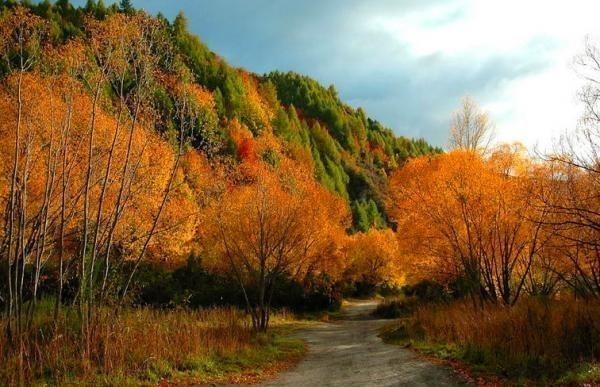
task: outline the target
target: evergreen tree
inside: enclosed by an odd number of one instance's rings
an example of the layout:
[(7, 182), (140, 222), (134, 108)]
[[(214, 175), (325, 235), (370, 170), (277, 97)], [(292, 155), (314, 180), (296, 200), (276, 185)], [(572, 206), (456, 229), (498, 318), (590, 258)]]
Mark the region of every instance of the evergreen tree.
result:
[(121, 0), (119, 4), (119, 11), (129, 15), (133, 14), (135, 11), (131, 0)]
[(220, 118), (224, 118), (226, 113), (224, 99), (221, 91), (219, 87), (217, 87), (213, 94), (213, 97), (215, 102), (215, 106), (217, 113)]

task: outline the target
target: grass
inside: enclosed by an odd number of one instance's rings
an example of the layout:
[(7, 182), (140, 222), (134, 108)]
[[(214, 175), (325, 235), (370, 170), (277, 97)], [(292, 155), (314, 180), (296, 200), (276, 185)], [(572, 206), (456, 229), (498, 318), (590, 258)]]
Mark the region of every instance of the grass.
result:
[(341, 309), (338, 310), (329, 310), (309, 312), (305, 312), (297, 314), (297, 319), (303, 322), (303, 324), (315, 322), (326, 322), (339, 319), (343, 316)]
[(190, 357), (180, 369), (168, 369), (168, 377), (154, 378), (153, 381), (160, 381), (160, 379), (170, 379), (172, 383), (185, 385), (199, 383), (237, 383), (252, 384), (271, 377), (280, 371), (292, 365), (303, 357), (306, 351), (305, 343), (300, 340), (288, 337), (282, 330), (276, 328), (273, 332), (256, 336), (253, 347), (243, 350), (236, 354)]
[(599, 363), (600, 355), (600, 301), (587, 302), (572, 300), (553, 301), (528, 299), (510, 308), (497, 305), (487, 305), (482, 309), (473, 307), (470, 303), (460, 302), (444, 305), (418, 307), (412, 316), (401, 319), (385, 328), (381, 335), (385, 341), (412, 348), (422, 353), (446, 360), (457, 360), (468, 365), (471, 370), (479, 374), (492, 374), (514, 383), (579, 383), (600, 381)]
[(585, 363), (568, 372), (563, 375), (558, 381), (559, 384), (583, 384), (588, 383), (594, 381), (600, 381), (600, 363)]
[(252, 383), (269, 377), (300, 359), (306, 351), (302, 340), (289, 337), (289, 333), (297, 324), (289, 314), (276, 314), (272, 320), (272, 329), (266, 334), (254, 334), (247, 317), (235, 308), (220, 308), (194, 311), (180, 310), (127, 309), (116, 315), (112, 310), (104, 309), (98, 312), (88, 341), (82, 340), (77, 328), (77, 316), (74, 310), (66, 309), (61, 315), (56, 325), (42, 307), (30, 331), (23, 337), (23, 374), (19, 375), (19, 353), (7, 343), (4, 334), (0, 336), (0, 385), (15, 385), (21, 380), (25, 385), (154, 385), (166, 381), (177, 384), (206, 383)]
[(409, 297), (401, 295), (391, 298), (387, 298), (377, 305), (376, 309), (372, 312), (374, 316), (387, 319), (393, 319), (407, 316), (414, 312), (418, 304), (418, 300), (413, 297)]

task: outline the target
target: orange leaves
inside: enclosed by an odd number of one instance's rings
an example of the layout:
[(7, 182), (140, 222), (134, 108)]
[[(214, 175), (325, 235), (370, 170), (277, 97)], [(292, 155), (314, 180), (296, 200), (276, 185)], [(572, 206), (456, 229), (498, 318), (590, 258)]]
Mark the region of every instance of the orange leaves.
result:
[[(64, 89), (55, 83), (62, 78), (47, 79), (33, 73), (23, 75), (21, 94), (23, 98), (19, 165), (18, 169), (27, 183), (27, 205), (31, 214), (38, 212), (43, 204), (48, 177), (54, 175), (49, 212), (55, 216), (60, 213), (60, 204), (61, 183), (64, 177), (67, 193), (67, 235), (78, 238), (77, 229), (80, 222), (81, 193), (85, 182), (85, 167), (88, 154), (85, 144), (89, 137), (89, 116), (93, 107), (92, 100), (88, 95)], [(131, 166), (123, 176), (129, 131), (122, 128), (118, 131), (116, 144), (113, 150), (112, 167), (108, 179), (101, 219), (102, 225), (106, 226), (115, 213), (120, 182), (125, 178), (127, 205), (122, 211), (121, 219), (115, 233), (115, 241), (126, 256), (139, 250), (142, 236), (148, 232), (149, 225), (159, 205), (174, 157), (172, 149), (153, 129), (139, 126), (133, 133), (131, 152)], [(165, 207), (168, 216), (163, 217), (152, 251), (157, 255), (179, 256), (185, 252), (185, 245), (193, 238), (196, 226), (193, 216), (197, 212), (195, 196), (180, 176), (176, 191)], [(14, 158), (13, 145), (15, 140), (16, 98), (13, 88), (18, 80), (14, 75), (5, 80), (5, 86), (0, 92), (0, 185), (1, 201), (5, 201)], [(92, 155), (94, 165), (90, 195), (90, 212), (96, 214), (113, 135), (119, 124), (113, 116), (98, 110), (95, 117), (96, 131)], [(202, 190), (201, 168), (196, 168), (192, 185), (196, 190)], [(67, 245), (77, 248), (75, 241), (66, 241)], [(62, 93), (68, 93), (68, 98)]]
[(193, 90), (193, 94), (195, 98), (197, 104), (201, 107), (208, 109), (215, 110), (215, 102), (213, 96), (213, 94), (204, 88), (198, 85), (194, 85)]
[(297, 217), (300, 213), (298, 202), (294, 197), (285, 193), (277, 183), (275, 177), (262, 168), (255, 171), (255, 180), (249, 184), (232, 187), (223, 194), (204, 215), (205, 235), (209, 249), (214, 241), (219, 241), (216, 252), (215, 266), (254, 277), (255, 271), (282, 273), (289, 267), (299, 247), (296, 242), (296, 237), (300, 231)]
[(41, 43), (41, 39), (46, 32), (47, 22), (32, 13), (24, 7), (20, 6), (16, 6), (10, 12), (6, 12), (0, 16), (0, 56), (4, 57), (8, 52), (18, 47), (20, 52), (28, 54), (22, 57), (23, 61), (18, 65), (23, 66), (18, 70), (27, 70), (31, 64), (31, 60), (35, 58), (39, 52)]
[(257, 155), (255, 149), (255, 145), (254, 138), (251, 132), (235, 118), (228, 123), (227, 131), (236, 148), (237, 154), (241, 161), (252, 162), (257, 161)]
[[(11, 174), (15, 158), (13, 149), (16, 139), (19, 147), (17, 168), (22, 171), (28, 170), (26, 175), (31, 182), (29, 195), (32, 200), (39, 200), (43, 194), (46, 175), (45, 154), (50, 150), (55, 154), (60, 130), (62, 116), (67, 112), (64, 104), (57, 108), (52, 105), (52, 99), (46, 98), (52, 85), (49, 81), (35, 74), (25, 74), (21, 76), (15, 75), (9, 76), (5, 81), (5, 85), (0, 91), (0, 150), (2, 154), (0, 165), (3, 176), (7, 176)], [(19, 87), (22, 102), (20, 106), (21, 118), (19, 128), (19, 136), (17, 138), (16, 123), (19, 119)], [(60, 98), (55, 96), (56, 101)]]
[(86, 19), (86, 29), (89, 34), (89, 46), (99, 65), (117, 74), (121, 74), (131, 69), (132, 64), (138, 65), (137, 71), (144, 71), (144, 61), (155, 60), (151, 52), (154, 36), (158, 30), (159, 22), (142, 13), (137, 13), (131, 16), (120, 13), (116, 13), (103, 20), (92, 18)]
[(527, 154), (527, 150), (522, 143), (514, 143), (512, 144), (504, 144), (499, 146), (491, 152), (489, 160), (492, 167), (497, 172), (506, 176), (526, 176), (530, 171), (532, 164), (529, 160)]
[[(212, 93), (198, 84), (186, 82), (182, 82), (180, 78), (181, 74), (176, 73), (174, 74), (160, 74), (161, 82), (167, 86), (175, 99), (176, 103), (187, 103), (187, 109), (191, 111), (202, 109), (214, 110), (215, 106), (215, 102)], [(190, 74), (186, 74), (187, 76), (191, 76)]]
[(190, 150), (185, 153), (182, 159), (181, 165), (184, 178), (191, 191), (195, 199), (201, 199), (207, 192), (215, 190), (219, 179), (212, 170), (205, 156), (195, 150)]
[(241, 160), (247, 161), (251, 161), (256, 160), (256, 153), (254, 149), (254, 143), (252, 138), (242, 138), (237, 144), (238, 155)]
[(400, 250), (397, 239), (392, 230), (387, 229), (383, 230), (372, 229), (365, 233), (358, 233), (349, 237), (347, 249), (347, 254), (350, 276), (356, 281), (364, 281), (375, 285), (389, 282), (397, 284), (401, 284), (404, 279), (404, 271), (402, 265)]
[[(216, 265), (225, 269), (248, 271), (250, 276), (254, 270), (262, 268), (272, 275), (285, 274), (299, 276), (309, 271), (324, 271), (335, 266), (329, 260), (335, 257), (340, 247), (339, 238), (344, 236), (344, 227), (348, 217), (348, 211), (340, 199), (327, 192), (302, 171), (294, 170), (291, 165), (284, 164), (281, 170), (273, 171), (267, 167), (256, 164), (242, 164), (240, 168), (245, 176), (251, 176), (250, 180), (243, 180), (223, 193), (203, 216), (203, 238), (207, 249), (212, 251)], [(211, 241), (220, 240), (219, 246), (214, 246)]]
[(473, 152), (458, 151), (430, 158), (420, 158), (411, 161), (392, 178), (390, 212), (398, 223), (398, 233), (402, 249), (408, 260), (413, 262), (412, 271), (415, 276), (432, 277), (442, 281), (449, 281), (461, 276), (482, 292), (481, 297), (513, 303), (521, 292), (525, 278), (530, 275), (531, 266), (543, 255), (542, 247), (548, 242), (538, 222), (531, 220), (537, 216), (535, 189), (527, 172), (530, 168), (530, 162), (513, 150), (498, 149), (488, 161)]

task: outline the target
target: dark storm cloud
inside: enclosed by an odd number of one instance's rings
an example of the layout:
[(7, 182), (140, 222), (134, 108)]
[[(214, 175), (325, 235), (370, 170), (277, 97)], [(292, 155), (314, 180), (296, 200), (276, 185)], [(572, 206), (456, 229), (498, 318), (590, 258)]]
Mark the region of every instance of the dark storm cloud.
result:
[(538, 70), (548, 65), (544, 54), (547, 42), (543, 40), (532, 40), (513, 52), (479, 57), (462, 56), (456, 57), (446, 55), (439, 51), (426, 56), (414, 56), (408, 48), (411, 37), (392, 36), (382, 29), (369, 25), (370, 18), (402, 16), (415, 12), (426, 12), (429, 6), (446, 5), (445, 12), (433, 14), (423, 20), (422, 27), (435, 27), (460, 20), (465, 15), (461, 0), (417, 0), (401, 1), (319, 0), (299, 1), (287, 0), (180, 0), (176, 1), (138, 0), (133, 3), (153, 13), (161, 12), (171, 20), (181, 9), (186, 14), (191, 29), (216, 52), (223, 56), (232, 64), (260, 73), (276, 70), (292, 70), (312, 76), (325, 84), (335, 84), (342, 99), (354, 106), (363, 106), (370, 115), (401, 134), (425, 138), (437, 145), (444, 145), (450, 113), (458, 105), (460, 97), (468, 94), (483, 100), (505, 83)]

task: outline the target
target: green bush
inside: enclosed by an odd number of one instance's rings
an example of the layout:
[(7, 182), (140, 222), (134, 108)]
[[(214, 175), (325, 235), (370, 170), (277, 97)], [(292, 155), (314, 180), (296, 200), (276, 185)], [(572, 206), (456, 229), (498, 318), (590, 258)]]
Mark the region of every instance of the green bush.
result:
[(424, 280), (414, 285), (408, 285), (403, 288), (403, 292), (406, 296), (410, 297), (414, 297), (424, 302), (437, 302), (446, 301), (450, 299), (450, 295), (444, 286), (436, 282), (428, 280)]
[[(200, 308), (218, 306), (237, 306), (241, 308), (245, 307), (243, 295), (236, 280), (230, 276), (209, 272), (204, 268), (200, 257), (190, 256), (186, 264), (176, 269), (170, 270), (158, 265), (148, 264), (141, 265), (134, 280), (133, 293), (133, 301), (135, 305), (163, 308), (179, 307)], [(338, 309), (341, 304), (342, 294), (340, 285), (325, 275), (306, 278), (302, 283), (286, 276), (280, 277), (276, 282), (272, 303), (273, 308), (286, 308), (297, 312), (301, 312)], [(249, 286), (246, 290), (252, 298), (256, 290)]]
[(411, 314), (415, 309), (418, 305), (418, 301), (414, 298), (398, 298), (396, 299), (386, 300), (379, 304), (373, 313), (374, 316), (382, 318), (391, 319), (407, 316)]

